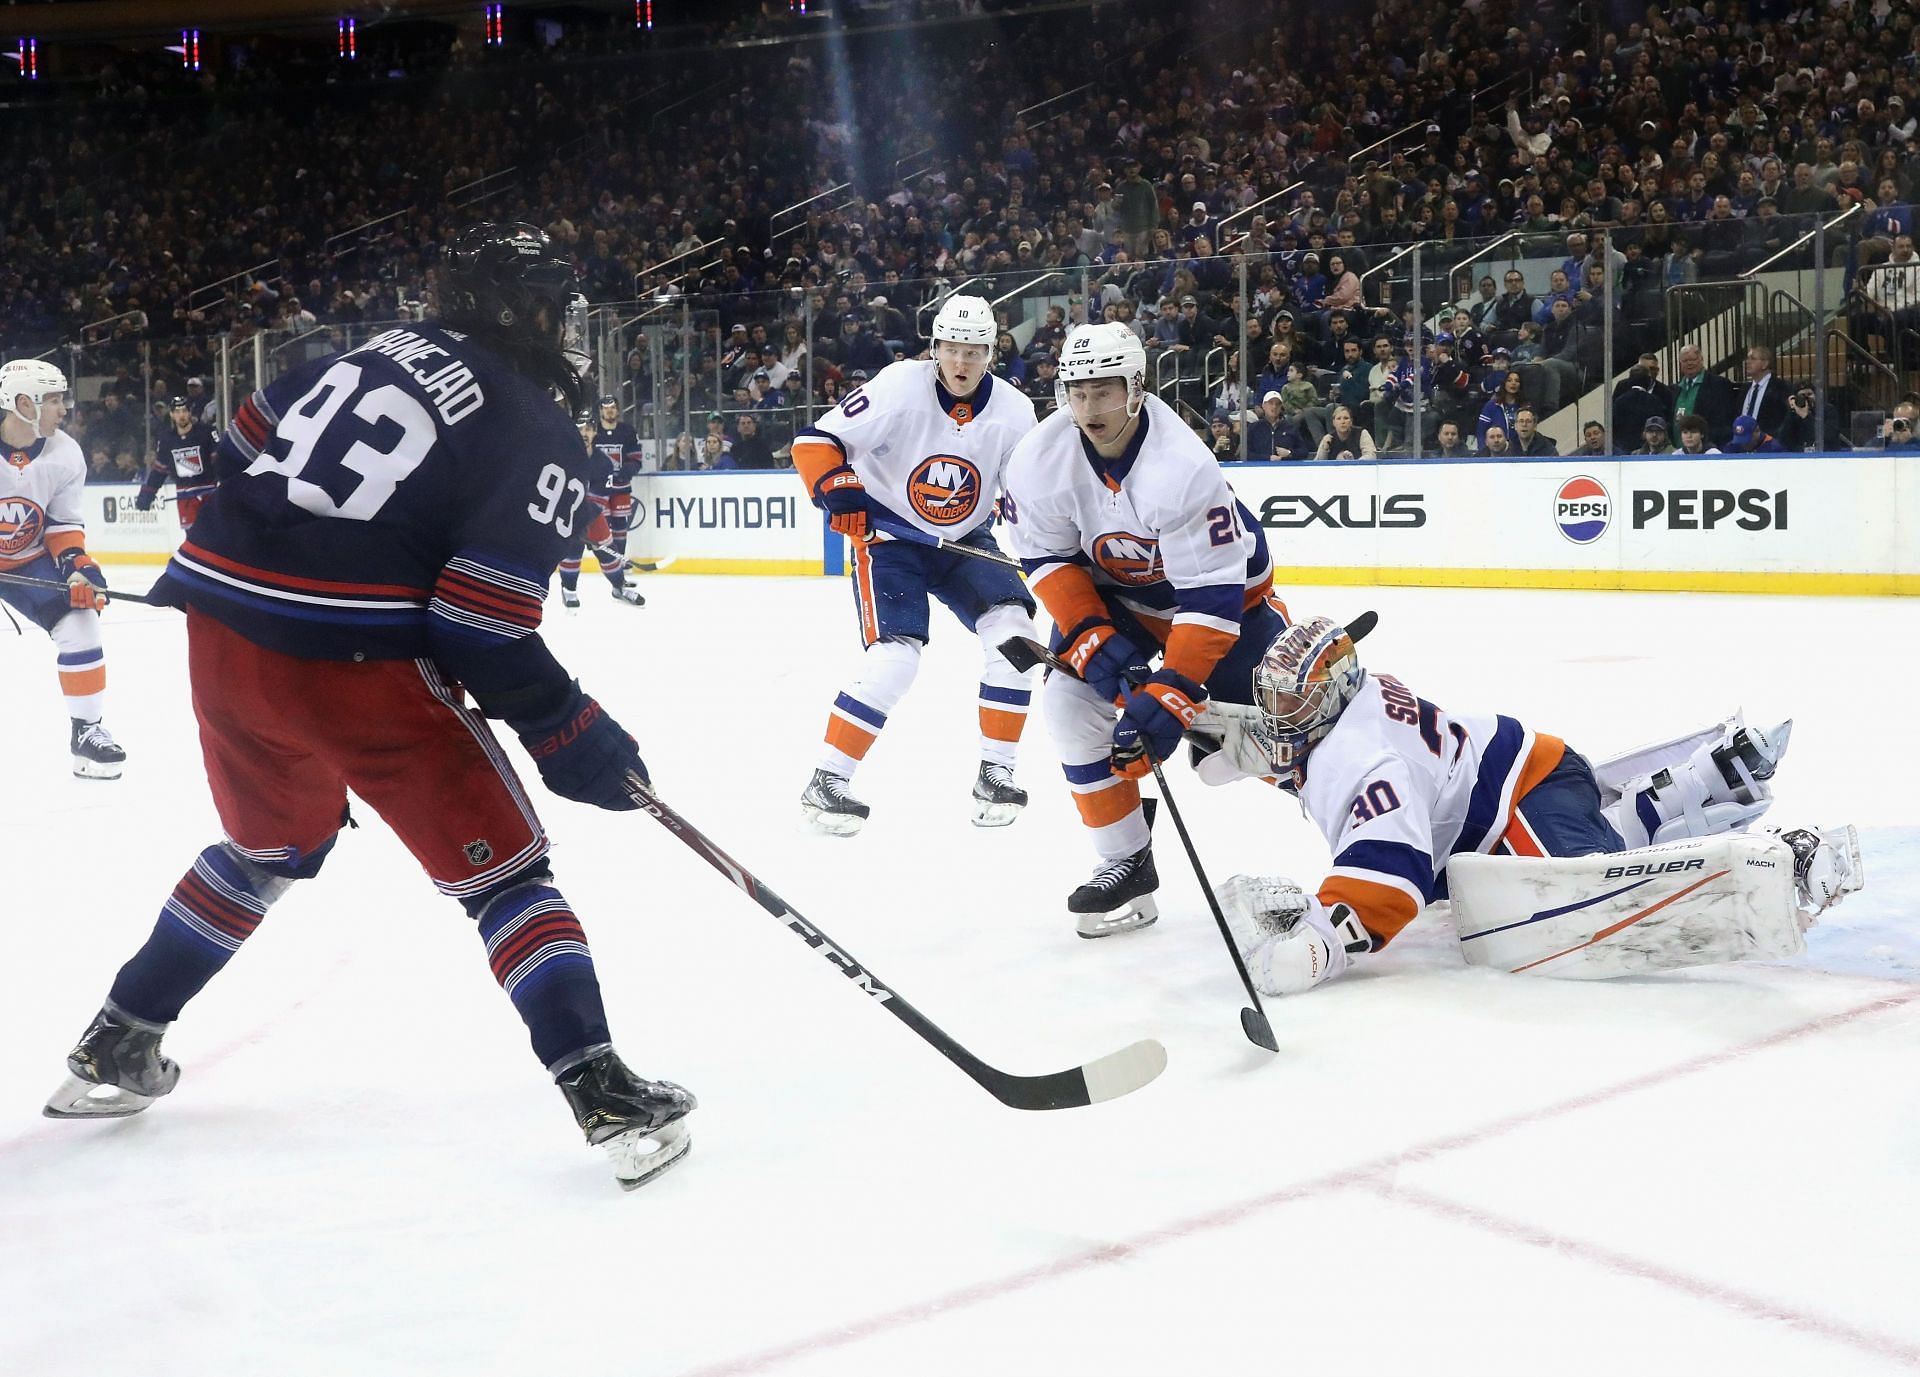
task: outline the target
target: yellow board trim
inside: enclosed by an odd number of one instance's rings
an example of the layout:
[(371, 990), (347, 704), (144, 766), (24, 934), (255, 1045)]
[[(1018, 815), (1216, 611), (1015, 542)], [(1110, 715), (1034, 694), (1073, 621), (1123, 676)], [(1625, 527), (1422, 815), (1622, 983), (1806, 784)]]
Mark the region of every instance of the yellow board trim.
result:
[[(1317, 566), (1282, 566), (1274, 568), (1275, 583), (1283, 590), (1289, 586), (1407, 586), (1772, 594), (1806, 596), (1920, 596), (1920, 575), (1881, 573), (1808, 573), (1745, 571), (1687, 571)], [(818, 576), (824, 571), (818, 559), (679, 558), (660, 574), (705, 574), (783, 576)], [(171, 556), (151, 552), (95, 552), (102, 564), (161, 565)]]
[(1879, 573), (1529, 569), (1319, 566), (1275, 567), (1275, 585), (1405, 586), (1778, 594), (1808, 596), (1920, 596), (1920, 575)]

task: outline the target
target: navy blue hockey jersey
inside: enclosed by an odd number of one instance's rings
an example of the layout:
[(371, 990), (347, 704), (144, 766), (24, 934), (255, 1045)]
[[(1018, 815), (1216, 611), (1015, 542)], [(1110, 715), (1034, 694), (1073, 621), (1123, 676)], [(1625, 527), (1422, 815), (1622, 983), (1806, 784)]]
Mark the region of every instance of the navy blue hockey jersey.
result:
[(176, 499), (182, 500), (209, 495), (217, 483), (215, 456), (218, 440), (211, 427), (195, 421), (183, 436), (169, 424), (159, 440), (141, 488), (142, 495), (155, 494), (169, 480), (176, 482)]
[(639, 472), (643, 456), (636, 430), (630, 423), (619, 422), (610, 430), (596, 424), (592, 448), (606, 467), (604, 474), (597, 475), (593, 492), (599, 496), (616, 496), (630, 492), (632, 477)]
[[(559, 671), (536, 637), (548, 578), (593, 510), (586, 500), (598, 460), (584, 452), (568, 414), (546, 389), (516, 372), (476, 340), (427, 322), (387, 331), (355, 349), (301, 368), (256, 391), (238, 410), (219, 447), (221, 481), (154, 591), (162, 600), (190, 604), (263, 647), (301, 658), (340, 660), (433, 657), (468, 684), (485, 707), (488, 680), (524, 686), (534, 677), (550, 684)], [(509, 646), (521, 653), (516, 671), (494, 676), (487, 667), (505, 665)]]

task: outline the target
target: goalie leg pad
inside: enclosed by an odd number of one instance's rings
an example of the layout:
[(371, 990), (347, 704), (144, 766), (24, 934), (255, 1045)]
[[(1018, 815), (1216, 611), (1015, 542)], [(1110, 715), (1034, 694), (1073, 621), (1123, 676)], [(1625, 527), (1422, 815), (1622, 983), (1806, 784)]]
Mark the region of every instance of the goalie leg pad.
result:
[(1805, 950), (1797, 904), (1793, 848), (1776, 837), (1729, 834), (1625, 852), (1577, 857), (1454, 856), (1447, 865), (1454, 917), (1467, 964), (1562, 978), (1595, 979), (1746, 959), (1776, 959)]

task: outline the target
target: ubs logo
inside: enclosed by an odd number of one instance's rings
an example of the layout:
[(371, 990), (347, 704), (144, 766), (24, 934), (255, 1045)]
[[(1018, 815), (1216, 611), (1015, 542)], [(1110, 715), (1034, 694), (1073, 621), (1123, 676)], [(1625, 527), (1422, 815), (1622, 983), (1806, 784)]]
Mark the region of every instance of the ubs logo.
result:
[(914, 511), (929, 523), (938, 526), (953, 526), (965, 521), (979, 508), (983, 484), (979, 472), (971, 461), (955, 455), (937, 454), (922, 461), (907, 481), (907, 497)]
[(1157, 540), (1128, 532), (1103, 533), (1095, 539), (1092, 552), (1095, 562), (1117, 582), (1130, 586), (1141, 587), (1162, 581), (1164, 577)]

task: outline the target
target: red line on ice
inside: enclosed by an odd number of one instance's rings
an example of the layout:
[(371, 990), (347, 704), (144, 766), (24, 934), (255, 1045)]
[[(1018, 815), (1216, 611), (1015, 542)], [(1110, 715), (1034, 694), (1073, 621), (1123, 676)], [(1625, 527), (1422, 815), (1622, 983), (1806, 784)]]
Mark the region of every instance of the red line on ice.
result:
[(1552, 1104), (1497, 1118), (1475, 1128), (1429, 1140), (1390, 1155), (1224, 1206), (1129, 1238), (1087, 1249), (1055, 1261), (968, 1286), (776, 1346), (688, 1371), (681, 1377), (737, 1377), (766, 1372), (788, 1361), (846, 1346), (1110, 1264), (1132, 1260), (1167, 1245), (1241, 1224), (1258, 1214), (1338, 1189), (1360, 1187), (1530, 1244), (1558, 1248), (1602, 1267), (1635, 1275), (1748, 1316), (1775, 1319), (1829, 1340), (1920, 1368), (1920, 1349), (1903, 1341), (1760, 1298), (1659, 1265), (1497, 1217), (1423, 1193), (1397, 1192), (1385, 1183), (1397, 1169), (1470, 1148), (1512, 1132), (1663, 1085), (1920, 1000), (1920, 989), (1910, 989)]

